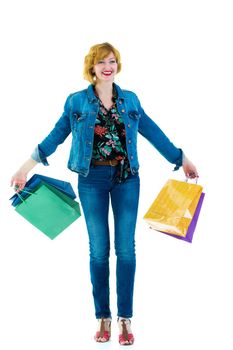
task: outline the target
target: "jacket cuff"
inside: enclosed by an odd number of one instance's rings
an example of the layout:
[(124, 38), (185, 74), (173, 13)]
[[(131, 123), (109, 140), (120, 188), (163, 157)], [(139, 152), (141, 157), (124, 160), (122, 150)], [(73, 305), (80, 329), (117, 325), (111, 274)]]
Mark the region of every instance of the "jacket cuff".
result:
[(179, 149), (180, 153), (180, 155), (178, 159), (174, 162), (175, 164), (175, 166), (173, 170), (174, 171), (180, 170), (178, 169), (182, 166), (183, 162), (183, 158), (184, 154), (182, 150), (183, 149)]
[(46, 157), (41, 150), (39, 146), (39, 144), (34, 150), (32, 154), (31, 153), (31, 158), (37, 162), (41, 163), (46, 166), (50, 165), (49, 164)]

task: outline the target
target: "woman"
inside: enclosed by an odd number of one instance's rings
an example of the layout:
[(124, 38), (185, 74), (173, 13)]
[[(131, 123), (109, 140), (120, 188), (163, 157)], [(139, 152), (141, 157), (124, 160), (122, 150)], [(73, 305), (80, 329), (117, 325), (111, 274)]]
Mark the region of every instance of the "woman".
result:
[(119, 339), (120, 345), (131, 345), (135, 341), (131, 328), (131, 318), (133, 314), (133, 293), (136, 261), (135, 256), (135, 242), (134, 238), (139, 196), (139, 182), (137, 150), (137, 133), (142, 134), (167, 160), (175, 165), (175, 170), (182, 166), (186, 177), (193, 178), (198, 177), (196, 168), (184, 155), (181, 149), (175, 147), (157, 125), (145, 114), (136, 95), (132, 92), (123, 90), (114, 83), (114, 78), (121, 69), (121, 63), (119, 51), (108, 43), (94, 45), (85, 58), (84, 67), (84, 78), (91, 83), (87, 89), (72, 94), (67, 98), (62, 115), (51, 132), (35, 149), (30, 159), (25, 162), (12, 178), (11, 184), (17, 187), (17, 191), (22, 190), (26, 182), (28, 173), (39, 161), (48, 166), (47, 159), (66, 138), (72, 132), (72, 143), (68, 165), (69, 169), (78, 173), (78, 191), (85, 218), (89, 236), (90, 248), (90, 271), (95, 309), (95, 314), (98, 321), (98, 329), (95, 335), (96, 342), (105, 342), (110, 339), (111, 325), (111, 314), (109, 302), (109, 254), (110, 248), (108, 218), (109, 205), (110, 199), (114, 216), (115, 232), (115, 250), (117, 258), (116, 276), (117, 280), (117, 296)]

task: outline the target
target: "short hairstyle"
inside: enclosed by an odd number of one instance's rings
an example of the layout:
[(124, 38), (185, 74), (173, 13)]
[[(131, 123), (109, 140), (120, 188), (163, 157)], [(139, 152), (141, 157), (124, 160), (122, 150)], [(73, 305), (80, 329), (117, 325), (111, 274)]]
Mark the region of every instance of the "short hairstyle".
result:
[(84, 73), (83, 71), (84, 78), (93, 84), (95, 84), (95, 75), (93, 71), (93, 68), (96, 63), (100, 60), (107, 57), (111, 52), (113, 53), (116, 59), (118, 66), (117, 72), (118, 74), (121, 70), (121, 59), (119, 51), (110, 44), (106, 42), (101, 44), (97, 44), (91, 47), (88, 54), (85, 56), (84, 65)]

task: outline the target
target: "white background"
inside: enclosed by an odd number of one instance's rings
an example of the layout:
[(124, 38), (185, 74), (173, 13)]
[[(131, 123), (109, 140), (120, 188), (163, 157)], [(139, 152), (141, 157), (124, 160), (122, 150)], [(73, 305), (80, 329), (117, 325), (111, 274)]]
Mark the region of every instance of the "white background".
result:
[[(9, 186), (11, 176), (30, 155), (35, 146), (47, 135), (62, 112), (65, 99), (69, 93), (85, 88), (88, 84), (82, 77), (83, 60), (91, 45), (108, 41), (118, 48), (122, 56), (123, 69), (115, 81), (122, 87), (136, 92), (145, 110), (158, 124), (178, 147), (182, 147), (187, 155), (197, 165), (206, 196), (192, 245), (150, 230), (142, 218), (161, 187), (168, 178), (184, 179), (183, 172), (172, 173), (173, 166), (161, 157), (145, 139), (139, 137), (141, 192), (137, 231), (137, 266), (133, 326), (136, 339), (133, 349), (153, 348), (160, 350), (232, 349), (233, 290), (231, 281), (233, 261), (232, 248), (231, 202), (232, 196), (232, 128), (229, 124), (232, 117), (233, 68), (232, 37), (233, 27), (231, 1), (184, 0), (142, 1), (55, 1), (10, 1), (1, 2), (0, 16), (1, 50), (0, 74), (1, 78), (1, 191), (0, 282), (0, 348), (4, 350), (22, 349), (26, 350), (107, 349), (118, 349), (116, 322), (115, 276), (115, 258), (113, 248), (111, 252), (111, 298), (113, 318), (113, 333), (111, 342), (104, 345), (94, 343), (93, 338), (96, 325), (89, 278), (88, 240), (83, 216), (53, 241), (29, 224), (13, 210), (8, 199), (14, 193)], [(39, 165), (34, 172), (70, 181), (76, 192), (77, 176), (66, 168), (70, 138), (49, 158), (50, 168)]]

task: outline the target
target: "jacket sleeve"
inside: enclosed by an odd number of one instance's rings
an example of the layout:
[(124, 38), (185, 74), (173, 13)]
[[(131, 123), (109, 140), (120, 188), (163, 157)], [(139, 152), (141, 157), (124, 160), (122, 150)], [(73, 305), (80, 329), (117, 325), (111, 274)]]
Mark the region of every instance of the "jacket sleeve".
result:
[(136, 96), (139, 109), (140, 116), (139, 123), (139, 127), (138, 132), (144, 137), (156, 148), (161, 155), (171, 163), (176, 165), (175, 166), (174, 170), (178, 170), (180, 166), (182, 166), (183, 153), (182, 149), (176, 147), (154, 121), (146, 114), (141, 106), (139, 99)]
[(59, 145), (63, 143), (70, 133), (71, 131), (70, 120), (69, 116), (70, 112), (70, 100), (71, 94), (67, 99), (65, 103), (64, 110), (62, 115), (55, 125), (51, 132), (48, 135), (41, 143), (37, 145), (33, 152), (31, 156), (31, 158), (38, 162), (40, 162), (45, 165), (49, 165), (48, 160), (47, 162), (47, 157), (54, 153), (58, 146)]

